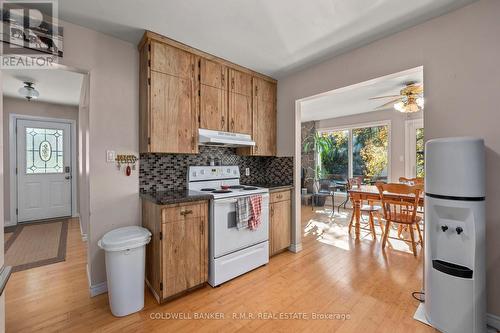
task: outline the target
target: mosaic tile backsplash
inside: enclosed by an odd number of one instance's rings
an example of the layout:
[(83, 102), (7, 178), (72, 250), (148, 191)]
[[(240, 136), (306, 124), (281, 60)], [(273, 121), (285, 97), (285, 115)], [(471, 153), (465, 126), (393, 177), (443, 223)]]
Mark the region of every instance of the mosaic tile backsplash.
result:
[[(209, 165), (210, 158), (219, 158), (222, 165), (239, 165), (241, 176), (240, 180), (242, 184), (260, 184), (289, 185), (293, 183), (293, 157), (265, 157), (241, 156), (236, 154), (235, 148), (221, 147), (199, 146), (199, 154), (194, 155), (190, 154), (163, 154), (145, 153), (140, 155), (139, 184), (141, 192), (160, 191), (174, 191), (186, 189), (186, 178), (188, 166), (195, 165)], [(244, 176), (245, 168), (250, 168), (250, 176)]]

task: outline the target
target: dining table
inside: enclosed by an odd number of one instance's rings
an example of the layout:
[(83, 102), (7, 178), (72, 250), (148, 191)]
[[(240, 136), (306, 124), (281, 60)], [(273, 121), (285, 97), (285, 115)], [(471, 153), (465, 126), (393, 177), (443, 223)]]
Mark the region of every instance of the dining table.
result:
[[(380, 193), (376, 185), (362, 185), (353, 187), (350, 189), (348, 189), (348, 193), (353, 203), (353, 213), (355, 216), (355, 233), (357, 238), (359, 238), (360, 232), (360, 223), (361, 211), (360, 211), (363, 201), (374, 202), (381, 202)], [(413, 194), (407, 194), (391, 193), (385, 192), (384, 196), (394, 199), (397, 199), (403, 201), (407, 201), (410, 203), (414, 202), (415, 198)], [(424, 204), (424, 197), (423, 192), (419, 198), (418, 206), (423, 208)]]

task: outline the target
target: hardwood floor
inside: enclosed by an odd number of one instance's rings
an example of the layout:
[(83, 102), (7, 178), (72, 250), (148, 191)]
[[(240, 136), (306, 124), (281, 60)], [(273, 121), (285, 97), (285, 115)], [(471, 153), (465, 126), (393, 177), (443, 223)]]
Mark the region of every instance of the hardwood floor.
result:
[[(125, 332), (160, 331), (183, 332), (205, 331), (218, 332), (303, 332), (434, 332), (431, 328), (412, 319), (418, 302), (412, 298), (411, 292), (420, 288), (422, 272), (421, 253), (415, 258), (403, 242), (391, 240), (385, 254), (380, 250), (380, 235), (375, 241), (364, 231), (360, 240), (354, 240), (346, 233), (349, 215), (337, 216), (332, 223), (325, 214), (311, 212), (310, 207), (304, 207), (302, 219), (304, 228), (303, 251), (296, 254), (286, 252), (273, 257), (268, 265), (233, 280), (217, 288), (205, 287), (181, 298), (160, 306), (147, 290), (145, 310), (122, 318), (113, 318), (108, 307), (107, 293), (90, 299), (88, 292), (86, 269), (86, 248), (80, 237), (78, 221), (71, 221), (68, 234), (67, 261), (12, 274), (6, 292), (6, 332), (62, 331), (81, 332)], [(325, 320), (311, 319), (314, 314), (335, 314), (349, 316), (347, 320)], [(207, 315), (222, 312), (224, 319), (194, 319), (196, 315)], [(173, 316), (183, 316), (194, 320), (172, 319)], [(283, 316), (294, 317), (288, 320), (279, 319), (280, 312)], [(300, 319), (301, 313), (309, 319)], [(269, 319), (274, 314), (278, 319)], [(252, 314), (256, 319), (249, 319)]]

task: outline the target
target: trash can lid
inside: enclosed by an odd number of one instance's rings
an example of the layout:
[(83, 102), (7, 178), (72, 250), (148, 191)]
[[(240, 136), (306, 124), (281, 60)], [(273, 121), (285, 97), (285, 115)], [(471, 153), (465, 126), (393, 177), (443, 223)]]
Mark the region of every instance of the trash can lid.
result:
[(151, 238), (151, 232), (147, 229), (142, 227), (136, 226), (129, 226), (112, 230), (106, 233), (98, 243), (99, 247), (106, 251), (121, 251), (125, 250), (139, 247), (148, 244)]

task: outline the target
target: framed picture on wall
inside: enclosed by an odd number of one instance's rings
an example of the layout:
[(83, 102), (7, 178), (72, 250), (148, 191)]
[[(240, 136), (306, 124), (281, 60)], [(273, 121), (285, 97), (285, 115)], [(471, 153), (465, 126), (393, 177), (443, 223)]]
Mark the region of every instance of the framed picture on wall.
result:
[(1, 16), (2, 31), (1, 36), (2, 42), (2, 55), (34, 55), (42, 53), (59, 57), (63, 57), (63, 28), (59, 26), (55, 17), (56, 11), (54, 7), (55, 3), (51, 1), (30, 2), (32, 1), (18, 2), (2, 1)]

